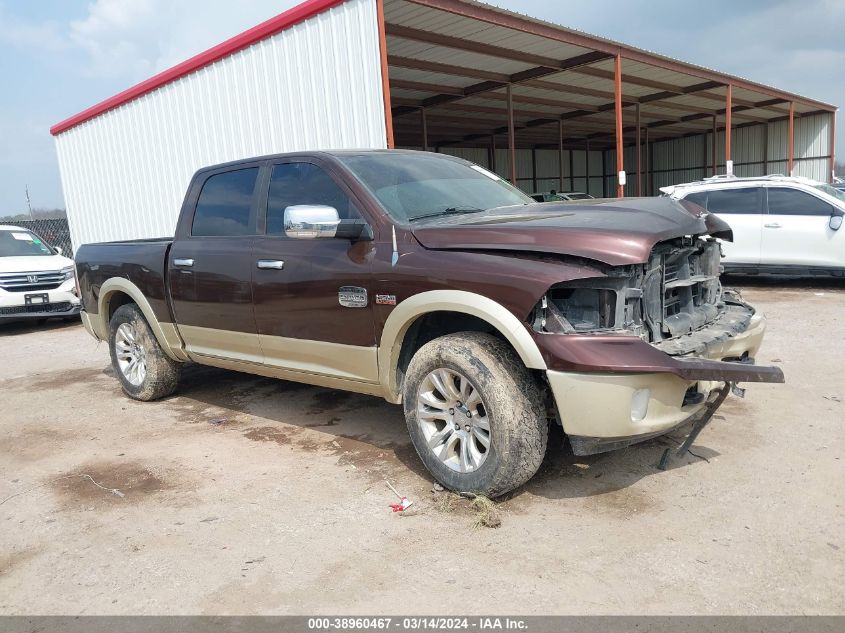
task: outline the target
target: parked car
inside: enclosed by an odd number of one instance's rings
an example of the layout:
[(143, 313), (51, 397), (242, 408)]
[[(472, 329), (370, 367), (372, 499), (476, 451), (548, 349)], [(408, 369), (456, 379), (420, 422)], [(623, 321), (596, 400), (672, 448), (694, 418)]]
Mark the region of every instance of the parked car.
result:
[(0, 320), (45, 319), (51, 317), (73, 317), (79, 314), (81, 307), (76, 285), (73, 261), (61, 255), (61, 249), (51, 247), (38, 236), (28, 230), (16, 226), (0, 225)]
[(588, 193), (572, 192), (558, 192), (555, 190), (551, 190), (550, 192), (534, 193), (529, 196), (537, 202), (571, 201), (596, 199)]
[(190, 182), (174, 238), (84, 245), (76, 253), (86, 328), (96, 339), (108, 341), (116, 377), (129, 397), (153, 401), (175, 391), (185, 361), (380, 396), (403, 407), (411, 439), (422, 461), (440, 483), (455, 490), (500, 495), (526, 482), (538, 470), (546, 449), (549, 419), (561, 424), (577, 455), (616, 449), (694, 423), (693, 438), (727, 395), (728, 385), (736, 381), (780, 382), (780, 369), (752, 365), (766, 328), (762, 315), (720, 286), (718, 237), (731, 239), (728, 225), (711, 215), (691, 213), (671, 199), (644, 199), (577, 210), (568, 205), (541, 205), (484, 168), (446, 155), (404, 151), (313, 152), (256, 158), (200, 170)]
[(724, 267), (726, 273), (758, 273), (845, 276), (845, 230), (840, 230), (845, 216), (845, 193), (827, 184), (800, 177), (768, 176), (749, 178), (718, 178), (661, 188), (663, 192), (675, 199), (695, 203), (726, 221), (733, 230), (734, 242), (724, 244)]

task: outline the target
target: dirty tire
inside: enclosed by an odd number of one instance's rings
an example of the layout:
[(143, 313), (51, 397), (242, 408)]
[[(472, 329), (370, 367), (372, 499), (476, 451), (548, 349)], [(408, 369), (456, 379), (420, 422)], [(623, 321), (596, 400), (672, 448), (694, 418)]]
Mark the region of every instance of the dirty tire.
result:
[[(125, 393), (133, 399), (148, 401), (159, 399), (172, 394), (177, 388), (181, 371), (181, 364), (174, 361), (164, 353), (139, 307), (134, 302), (119, 307), (112, 316), (109, 325), (109, 344), (112, 367)], [(128, 380), (119, 366), (116, 347), (116, 339), (118, 330), (122, 324), (128, 324), (134, 328), (138, 345), (144, 349), (146, 373), (140, 384), (134, 384)]]
[[(442, 485), (452, 490), (496, 497), (504, 494), (527, 482), (537, 471), (544, 457), (548, 439), (548, 423), (544, 414), (543, 399), (537, 381), (515, 353), (506, 343), (489, 334), (474, 332), (465, 332), (439, 337), (420, 348), (410, 362), (403, 387), (403, 405), (410, 436), (418, 454), (427, 468)], [(429, 448), (419, 415), (418, 396), (427, 376), (436, 369), (447, 369), (467, 377), (481, 396), (490, 429), (490, 446), (480, 466), (472, 472), (459, 472), (451, 468)]]

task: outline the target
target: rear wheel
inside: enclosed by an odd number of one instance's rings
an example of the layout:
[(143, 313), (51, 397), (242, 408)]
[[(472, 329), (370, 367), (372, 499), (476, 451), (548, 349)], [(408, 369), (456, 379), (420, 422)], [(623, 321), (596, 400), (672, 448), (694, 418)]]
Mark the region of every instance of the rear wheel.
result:
[(545, 418), (541, 393), (535, 379), (508, 345), (489, 334), (467, 332), (440, 337), (422, 347), (411, 360), (404, 385), (403, 398), (405, 415), (412, 441), (420, 457), (428, 469), (441, 484), (456, 491), (499, 496), (525, 483), (537, 472), (545, 453), (548, 436), (548, 424)]
[(110, 322), (110, 352), (113, 368), (125, 393), (135, 399), (145, 401), (155, 400), (172, 394), (178, 385), (181, 365), (167, 356), (162, 349), (138, 306), (134, 304), (125, 304), (116, 310)]

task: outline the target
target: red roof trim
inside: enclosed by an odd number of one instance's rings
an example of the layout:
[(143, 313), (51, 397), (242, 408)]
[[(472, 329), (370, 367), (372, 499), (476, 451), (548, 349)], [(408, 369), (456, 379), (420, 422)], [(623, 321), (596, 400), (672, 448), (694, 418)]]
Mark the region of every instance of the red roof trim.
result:
[(54, 136), (110, 110), (126, 103), (247, 47), (344, 2), (346, 0), (306, 0), (306, 1), (220, 44), (146, 80), (51, 127), (49, 132)]

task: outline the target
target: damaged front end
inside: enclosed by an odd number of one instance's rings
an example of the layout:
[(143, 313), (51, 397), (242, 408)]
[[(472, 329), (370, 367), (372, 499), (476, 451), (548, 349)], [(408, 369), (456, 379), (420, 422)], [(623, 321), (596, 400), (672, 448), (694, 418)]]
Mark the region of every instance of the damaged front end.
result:
[[(684, 354), (699, 351), (708, 337), (744, 330), (754, 313), (753, 308), (736, 300), (732, 293), (724, 293), (719, 280), (721, 252), (718, 242), (713, 239), (684, 238), (663, 243), (655, 247), (647, 264), (607, 268), (604, 278), (572, 281), (552, 286), (534, 314), (534, 327), (539, 332), (562, 333), (614, 333), (635, 335), (671, 354)], [(689, 336), (695, 332), (700, 332), (706, 327), (708, 331), (704, 336)]]
[(712, 238), (685, 238), (657, 244), (647, 264), (607, 268), (603, 277), (561, 283), (550, 288), (532, 314), (533, 328), (537, 333), (634, 336), (668, 355), (678, 357), (712, 357), (725, 342), (748, 330), (757, 311), (733, 291), (723, 289), (719, 280), (721, 251), (718, 241)]
[(656, 244), (645, 264), (607, 267), (604, 277), (566, 282), (551, 287), (530, 316), (535, 338), (549, 368), (547, 374), (557, 405), (558, 413), (576, 454), (589, 454), (626, 446), (693, 422), (690, 444), (737, 382), (784, 382), (780, 368), (754, 365), (765, 326), (764, 318), (734, 292), (723, 289), (719, 280), (721, 255), (718, 241), (711, 237), (684, 237)]

